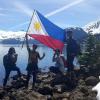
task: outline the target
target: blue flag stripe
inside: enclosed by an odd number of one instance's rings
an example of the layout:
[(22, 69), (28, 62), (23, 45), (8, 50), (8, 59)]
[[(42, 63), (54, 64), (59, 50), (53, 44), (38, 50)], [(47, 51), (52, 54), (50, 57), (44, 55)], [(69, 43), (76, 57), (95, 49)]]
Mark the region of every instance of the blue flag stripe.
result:
[(64, 29), (62, 29), (56, 25), (51, 22), (37, 11), (38, 16), (40, 19), (42, 23), (43, 24), (46, 31), (52, 38), (59, 40), (63, 42), (64, 42), (65, 38), (65, 34)]

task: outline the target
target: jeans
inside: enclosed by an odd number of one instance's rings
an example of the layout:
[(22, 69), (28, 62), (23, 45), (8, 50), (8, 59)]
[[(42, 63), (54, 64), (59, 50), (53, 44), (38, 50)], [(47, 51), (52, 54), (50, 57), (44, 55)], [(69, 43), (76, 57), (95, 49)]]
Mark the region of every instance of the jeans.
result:
[(3, 84), (3, 86), (6, 86), (7, 82), (8, 79), (11, 71), (17, 71), (19, 78), (21, 75), (21, 73), (19, 68), (15, 65), (15, 66), (5, 68), (5, 76)]

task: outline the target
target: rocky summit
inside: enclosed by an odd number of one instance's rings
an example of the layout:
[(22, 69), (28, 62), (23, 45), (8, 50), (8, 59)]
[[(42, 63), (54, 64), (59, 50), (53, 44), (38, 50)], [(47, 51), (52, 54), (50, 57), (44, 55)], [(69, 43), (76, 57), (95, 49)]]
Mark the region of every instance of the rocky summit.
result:
[(99, 79), (97, 77), (93, 76), (88, 76), (88, 75), (84, 77), (84, 76), (85, 75), (81, 74), (77, 84), (72, 88), (70, 88), (72, 83), (69, 79), (68, 75), (66, 74), (67, 75), (56, 74), (52, 72), (39, 72), (37, 78), (36, 84), (33, 90), (31, 87), (32, 87), (32, 83), (31, 81), (27, 90), (25, 87), (26, 75), (23, 74), (20, 80), (17, 75), (13, 77), (12, 76), (12, 80), (11, 85), (10, 85), (3, 89), (4, 88), (0, 87), (0, 100), (96, 100), (96, 92), (94, 92), (92, 91), (92, 87), (96, 85), (98, 83)]

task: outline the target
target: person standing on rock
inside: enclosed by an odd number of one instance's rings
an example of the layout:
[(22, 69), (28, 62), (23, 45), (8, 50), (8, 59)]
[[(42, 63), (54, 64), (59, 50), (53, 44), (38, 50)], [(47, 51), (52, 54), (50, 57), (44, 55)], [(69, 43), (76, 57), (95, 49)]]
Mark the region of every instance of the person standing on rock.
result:
[(21, 77), (21, 73), (20, 70), (16, 65), (17, 58), (18, 54), (16, 54), (15, 48), (11, 47), (8, 52), (8, 54), (6, 54), (3, 58), (3, 64), (5, 68), (5, 76), (3, 84), (4, 89), (7, 83), (7, 81), (9, 77), (11, 71), (17, 71), (19, 77)]
[[(66, 50), (67, 54), (67, 58), (68, 68), (68, 72), (71, 73), (75, 72), (76, 73), (75, 76), (79, 75), (78, 74), (78, 72), (76, 71), (74, 71), (74, 65), (73, 64), (74, 58), (78, 56), (80, 52), (80, 47), (77, 42), (77, 41), (73, 39), (73, 32), (71, 31), (67, 31), (66, 35), (67, 33), (67, 46)], [(74, 74), (73, 73), (73, 75), (74, 75)]]
[(37, 49), (37, 45), (33, 44), (33, 48), (32, 51), (29, 47), (28, 40), (28, 35), (26, 35), (26, 44), (29, 57), (28, 58), (28, 64), (26, 69), (27, 71), (27, 79), (25, 87), (28, 88), (28, 85), (31, 75), (33, 75), (33, 80), (32, 89), (34, 89), (35, 84), (38, 70), (38, 60), (42, 60), (45, 56), (45, 52), (41, 58), (40, 55), (36, 50)]

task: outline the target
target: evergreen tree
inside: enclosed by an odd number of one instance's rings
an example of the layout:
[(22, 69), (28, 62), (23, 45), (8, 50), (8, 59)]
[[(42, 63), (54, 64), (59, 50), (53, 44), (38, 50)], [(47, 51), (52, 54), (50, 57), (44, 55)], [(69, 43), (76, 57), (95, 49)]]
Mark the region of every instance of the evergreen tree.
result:
[(81, 64), (86, 65), (84, 66), (90, 67), (100, 65), (100, 40), (96, 40), (98, 39), (93, 35), (89, 34), (89, 35), (86, 40), (85, 43), (85, 51), (81, 57), (80, 58)]

